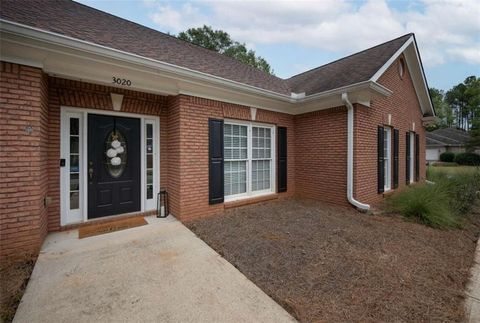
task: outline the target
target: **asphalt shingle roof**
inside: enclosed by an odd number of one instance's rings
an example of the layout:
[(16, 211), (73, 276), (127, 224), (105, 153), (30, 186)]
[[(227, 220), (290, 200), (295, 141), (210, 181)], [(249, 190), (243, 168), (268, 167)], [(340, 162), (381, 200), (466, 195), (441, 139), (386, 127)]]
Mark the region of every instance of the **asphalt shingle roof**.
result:
[(383, 65), (409, 38), (411, 34), (406, 35), (358, 53), (295, 76), (285, 80), (251, 67), (231, 58), (181, 40), (174, 37), (98, 10), (69, 0), (27, 0), (23, 1), (3, 0), (1, 3), (0, 18), (115, 49), (212, 75), (289, 96), (291, 92), (313, 94), (356, 83), (370, 79)]
[(465, 145), (470, 138), (469, 134), (463, 130), (452, 128), (445, 128), (443, 129), (438, 129), (431, 132), (426, 132), (426, 142), (427, 148), (430, 146), (461, 146)]
[(308, 95), (322, 92), (357, 83), (369, 80), (388, 60), (413, 34), (408, 34), (401, 37), (349, 56), (294, 76), (286, 80), (294, 93), (304, 92)]

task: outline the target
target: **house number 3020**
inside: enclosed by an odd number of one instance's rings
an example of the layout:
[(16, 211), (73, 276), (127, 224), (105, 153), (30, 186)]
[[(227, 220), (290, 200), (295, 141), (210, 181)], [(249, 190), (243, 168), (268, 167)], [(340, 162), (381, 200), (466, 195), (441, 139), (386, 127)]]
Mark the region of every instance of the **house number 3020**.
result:
[(132, 84), (130, 80), (122, 78), (112, 77), (112, 83), (119, 85), (127, 86), (131, 86), (131, 84)]

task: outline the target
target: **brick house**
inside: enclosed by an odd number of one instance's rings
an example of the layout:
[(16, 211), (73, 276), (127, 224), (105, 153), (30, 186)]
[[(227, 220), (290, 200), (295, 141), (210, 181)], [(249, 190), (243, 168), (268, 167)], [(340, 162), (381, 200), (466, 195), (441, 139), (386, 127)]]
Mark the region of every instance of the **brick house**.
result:
[(47, 233), (114, 218), (155, 212), (157, 192), (164, 187), (169, 193), (171, 213), (183, 221), (217, 213), (227, 208), (254, 202), (296, 196), (365, 209), (380, 202), (385, 194), (425, 178), (425, 124), (435, 116), (414, 35), (409, 34), (287, 79), (282, 79), (252, 68), (232, 59), (131, 22), (71, 1), (6, 1), (2, 2), (1, 18), (0, 149), (0, 256), (37, 251)]

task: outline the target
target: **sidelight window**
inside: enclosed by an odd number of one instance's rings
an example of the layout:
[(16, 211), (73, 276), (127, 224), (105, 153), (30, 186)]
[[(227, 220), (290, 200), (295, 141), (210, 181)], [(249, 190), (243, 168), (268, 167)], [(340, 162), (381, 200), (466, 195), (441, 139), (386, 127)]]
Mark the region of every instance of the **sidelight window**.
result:
[(146, 174), (146, 200), (153, 199), (154, 191), (154, 177), (153, 173), (154, 169), (154, 153), (155, 153), (154, 149), (156, 149), (154, 146), (154, 129), (152, 123), (147, 122), (145, 125), (145, 130), (146, 146), (145, 150), (146, 154), (146, 168), (145, 166)]
[(80, 173), (80, 138), (79, 133), (80, 129), (79, 120), (78, 118), (70, 118), (69, 130), (69, 145), (70, 149), (69, 156), (69, 177), (70, 181), (69, 194), (69, 209), (74, 210), (79, 209), (80, 193), (80, 187), (79, 183), (80, 179), (79, 175)]

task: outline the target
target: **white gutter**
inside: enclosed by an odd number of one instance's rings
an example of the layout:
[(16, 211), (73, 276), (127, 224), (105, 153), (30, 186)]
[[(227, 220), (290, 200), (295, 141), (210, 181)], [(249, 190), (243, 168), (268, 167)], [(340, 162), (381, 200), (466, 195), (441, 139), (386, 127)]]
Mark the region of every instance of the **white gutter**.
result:
[(348, 93), (344, 92), (342, 95), (342, 102), (346, 105), (347, 109), (347, 198), (349, 202), (357, 208), (363, 210), (367, 211), (370, 209), (370, 205), (362, 203), (356, 200), (353, 196), (353, 166), (354, 162), (353, 157), (354, 152), (353, 148), (354, 144), (354, 113), (353, 106), (348, 98)]

